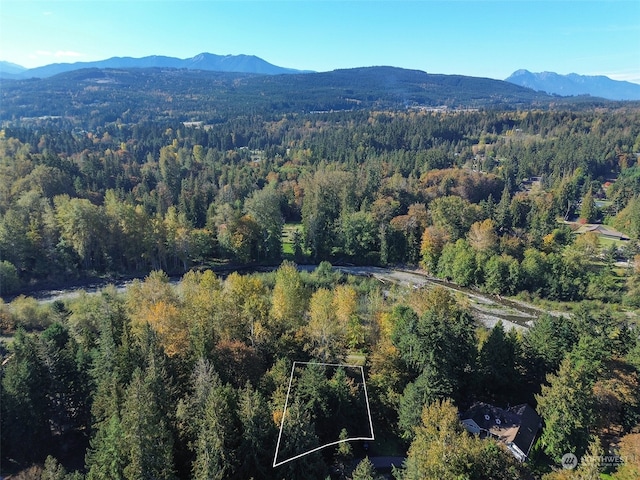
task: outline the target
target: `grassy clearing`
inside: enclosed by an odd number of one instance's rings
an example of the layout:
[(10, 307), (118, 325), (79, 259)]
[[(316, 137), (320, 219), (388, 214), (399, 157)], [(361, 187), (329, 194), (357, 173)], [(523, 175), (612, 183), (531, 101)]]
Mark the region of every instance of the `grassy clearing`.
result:
[(615, 245), (616, 247), (620, 248), (629, 243), (625, 241), (608, 237), (604, 235), (599, 235), (598, 240), (601, 248), (606, 249), (611, 247), (611, 245)]
[[(288, 223), (284, 225), (282, 233), (282, 242), (283, 254), (286, 258), (290, 258), (294, 257), (294, 234), (296, 231), (300, 233), (302, 239), (303, 227), (302, 223), (297, 223)], [(309, 255), (309, 253), (303, 250), (304, 255)]]
[(346, 364), (351, 365), (364, 366), (366, 361), (366, 358), (364, 354), (356, 353), (350, 353), (346, 358), (345, 360)]
[(283, 253), (286, 255), (293, 255), (293, 244), (294, 232), (298, 231), (302, 233), (302, 228), (303, 228), (301, 223), (289, 223), (284, 225), (282, 233), (282, 237)]

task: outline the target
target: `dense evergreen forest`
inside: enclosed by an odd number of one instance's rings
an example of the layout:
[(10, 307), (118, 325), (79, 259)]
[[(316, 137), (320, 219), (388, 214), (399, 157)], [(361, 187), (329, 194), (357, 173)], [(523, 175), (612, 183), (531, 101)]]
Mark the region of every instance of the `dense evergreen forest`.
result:
[[(640, 465), (640, 343), (637, 326), (640, 298), (640, 110), (632, 106), (574, 110), (478, 111), (421, 108), (305, 113), (247, 113), (201, 122), (149, 119), (131, 122), (125, 114), (104, 121), (82, 126), (69, 117), (42, 117), (6, 122), (0, 133), (0, 276), (2, 344), (2, 471), (21, 478), (154, 479), (378, 478), (366, 456), (403, 456), (406, 463), (393, 471), (394, 478), (598, 478), (601, 471), (619, 479), (638, 478)], [(365, 368), (376, 441), (344, 443), (272, 468), (293, 361), (362, 364)], [(359, 433), (364, 402), (359, 382), (351, 369), (310, 366), (300, 372), (281, 432), (281, 450), (289, 456)], [(484, 293), (534, 303), (550, 311), (523, 331), (478, 327), (465, 300), (442, 288), (408, 289), (339, 273), (330, 264), (420, 267), (426, 274)], [(527, 463), (519, 463), (496, 441), (468, 436), (456, 416), (478, 400), (502, 406), (530, 403), (545, 423)], [(97, 293), (45, 304), (23, 294), (31, 290), (121, 278), (138, 278), (123, 293), (110, 286)], [(572, 471), (560, 468), (564, 453), (595, 459), (611, 450), (627, 459), (621, 467), (585, 461)], [(228, 273), (245, 266), (275, 268), (269, 273)], [(294, 263), (318, 265), (312, 272), (300, 271)]]

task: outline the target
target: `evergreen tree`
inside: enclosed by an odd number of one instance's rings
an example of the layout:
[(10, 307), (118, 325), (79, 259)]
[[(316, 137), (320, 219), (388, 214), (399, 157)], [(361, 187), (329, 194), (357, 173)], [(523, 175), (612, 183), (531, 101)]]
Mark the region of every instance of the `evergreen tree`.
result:
[(572, 324), (563, 318), (546, 314), (539, 317), (532, 327), (525, 334), (523, 340), (523, 351), (529, 375), (532, 379), (533, 383), (538, 384), (544, 380), (546, 374), (553, 372), (558, 368), (565, 355), (578, 340), (578, 336)]
[(428, 293), (427, 303), (428, 307), (423, 315), (418, 319), (416, 313), (406, 307), (397, 307), (393, 314), (398, 316), (392, 334), (392, 340), (399, 350), (402, 357), (418, 374), (428, 369), (432, 380), (438, 385), (450, 385), (451, 391), (458, 395), (464, 395), (460, 388), (466, 384), (475, 359), (476, 350), (474, 322), (469, 312), (459, 306), (448, 291), (442, 288), (435, 288)]
[(318, 260), (327, 259), (331, 256), (333, 247), (338, 245), (338, 238), (336, 224), (341, 214), (350, 212), (354, 210), (353, 205), (354, 198), (353, 193), (353, 176), (350, 172), (323, 169), (315, 172), (313, 178), (309, 180), (305, 186), (302, 210), (302, 217), (306, 238), (307, 245), (311, 250), (314, 259)]
[(11, 347), (12, 353), (3, 367), (2, 383), (1, 420), (1, 446), (3, 463), (10, 459), (20, 464), (35, 461), (42, 461), (45, 453), (44, 447), (49, 444), (50, 431), (48, 421), (48, 377), (46, 368), (39, 357), (37, 339), (21, 330), (17, 330)]
[(592, 223), (596, 221), (598, 216), (598, 211), (591, 188), (587, 192), (582, 199), (580, 210), (580, 218), (584, 219), (585, 223)]
[(174, 479), (173, 446), (173, 440), (166, 417), (162, 413), (162, 407), (157, 397), (157, 390), (164, 387), (158, 384), (157, 377), (151, 372), (136, 369), (130, 384), (127, 389), (122, 411), (122, 427), (123, 435), (122, 444), (126, 457), (126, 465), (124, 469), (124, 476), (126, 480), (153, 479), (162, 479), (167, 480)]
[(127, 460), (127, 453), (124, 449), (124, 444), (125, 434), (118, 412), (100, 423), (92, 439), (86, 456), (87, 480), (99, 480), (107, 478), (115, 480), (124, 480), (125, 476), (124, 472)]
[(202, 422), (194, 444), (195, 450), (195, 458), (192, 470), (193, 478), (197, 480), (221, 480), (232, 477), (238, 467), (239, 459), (238, 445), (240, 438), (240, 433), (236, 416), (236, 402), (235, 393), (230, 386), (223, 386), (218, 384), (213, 386), (206, 398), (202, 415)]
[(269, 408), (261, 393), (252, 389), (248, 383), (239, 393), (238, 414), (242, 427), (242, 437), (238, 450), (242, 456), (237, 474), (237, 478), (252, 478), (258, 480), (271, 478), (272, 474), (271, 464), (273, 460), (273, 451), (272, 447), (275, 443), (277, 432)]
[[(192, 392), (179, 401), (177, 415), (179, 433), (191, 452), (192, 462), (191, 469), (193, 478), (204, 479), (216, 479), (233, 478), (239, 466), (240, 460), (238, 449), (242, 438), (241, 424), (237, 414), (238, 402), (236, 393), (230, 385), (223, 385), (218, 375), (208, 361), (201, 359), (195, 365), (191, 380)], [(245, 420), (251, 422), (251, 416)]]
[(57, 322), (48, 327), (41, 335), (39, 353), (43, 364), (47, 370), (48, 384), (47, 388), (48, 410), (48, 416), (54, 430), (63, 433), (73, 429), (87, 426), (90, 422), (90, 415), (87, 399), (90, 393), (89, 388), (90, 384), (88, 370), (90, 360), (84, 348), (71, 336), (67, 327)]
[(68, 474), (64, 466), (60, 464), (56, 458), (49, 455), (45, 460), (40, 480), (70, 480), (79, 479), (83, 477), (79, 474)]
[[(276, 461), (282, 462), (321, 446), (315, 431), (315, 427), (308, 409), (303, 406), (299, 401), (295, 400), (288, 406), (282, 431), (280, 447)], [(297, 478), (324, 479), (327, 472), (327, 467), (320, 453), (316, 452), (301, 457), (295, 461), (291, 461), (277, 467), (276, 476), (283, 478)]]
[(519, 391), (520, 378), (516, 369), (519, 363), (519, 344), (514, 329), (505, 334), (502, 322), (498, 322), (491, 331), (488, 338), (483, 344), (478, 354), (477, 371), (478, 386), (483, 397), (491, 403), (502, 404), (510, 403), (513, 393)]
[(502, 193), (501, 198), (495, 209), (494, 213), (496, 224), (497, 230), (501, 232), (509, 231), (512, 227), (511, 204), (511, 197), (508, 189), (506, 185)]
[(437, 400), (443, 400), (450, 397), (453, 393), (452, 383), (446, 378), (444, 378), (435, 371), (433, 366), (429, 365), (422, 372), (415, 381), (408, 384), (405, 388), (400, 399), (398, 407), (398, 425), (402, 437), (406, 440), (410, 440), (414, 437), (415, 429), (420, 423), (421, 415), (424, 407), (432, 403)]
[(103, 291), (103, 307), (107, 314), (102, 317), (100, 323), (100, 332), (90, 374), (94, 385), (91, 409), (93, 424), (93, 433), (86, 455), (87, 478), (97, 480), (108, 478), (119, 480), (124, 479), (124, 468), (126, 464), (126, 453), (123, 448), (124, 436), (121, 420), (122, 399), (128, 378), (127, 371), (135, 366), (131, 365), (123, 366), (131, 355), (126, 342), (128, 327), (123, 303), (108, 291)]
[(349, 436), (347, 429), (343, 428), (340, 432), (338, 439), (342, 442), (337, 445), (336, 450), (334, 456), (334, 469), (337, 469), (340, 473), (341, 478), (345, 477), (345, 472), (348, 462), (352, 459), (353, 455), (353, 450), (351, 444), (347, 440)]
[(536, 395), (538, 411), (544, 420), (545, 424), (540, 440), (546, 453), (559, 462), (565, 453), (573, 453), (579, 457), (586, 451), (589, 439), (589, 428), (594, 423), (593, 398), (591, 385), (588, 379), (588, 372), (582, 367), (575, 365), (567, 358), (561, 362), (557, 375), (551, 374), (547, 376), (548, 385), (543, 385), (540, 395)]
[(119, 406), (117, 390), (124, 388), (125, 382), (119, 369), (118, 358), (120, 353), (116, 339), (124, 326), (110, 317), (104, 316), (100, 324), (100, 332), (90, 374), (94, 387), (93, 391), (92, 414), (94, 423), (99, 423), (109, 417), (115, 412), (119, 411)]
[(369, 458), (365, 457), (362, 461), (361, 460), (353, 471), (350, 478), (352, 480), (378, 480), (384, 478), (377, 473), (373, 464)]

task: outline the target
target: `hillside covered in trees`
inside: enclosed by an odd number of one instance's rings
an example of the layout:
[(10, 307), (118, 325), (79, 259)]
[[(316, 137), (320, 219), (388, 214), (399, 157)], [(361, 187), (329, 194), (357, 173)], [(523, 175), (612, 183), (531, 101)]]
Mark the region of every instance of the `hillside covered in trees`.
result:
[[(619, 478), (637, 478), (640, 413), (640, 343), (637, 324), (640, 301), (640, 111), (632, 104), (561, 104), (545, 108), (449, 109), (380, 102), (377, 90), (353, 103), (337, 85), (350, 111), (310, 98), (290, 96), (287, 106), (270, 93), (247, 109), (241, 83), (272, 83), (276, 77), (220, 76), (219, 107), (203, 117), (200, 89), (175, 91), (157, 86), (171, 79), (143, 71), (126, 90), (126, 71), (111, 91), (113, 71), (72, 72), (84, 93), (68, 89), (68, 77), (48, 78), (29, 104), (26, 99), (39, 80), (17, 82), (2, 90), (23, 93), (3, 105), (0, 139), (0, 277), (2, 345), (2, 473), (61, 478), (375, 478), (376, 472), (364, 456), (402, 456), (407, 461), (392, 474), (397, 478), (596, 478), (600, 470)], [(547, 311), (520, 332), (476, 325), (466, 299), (444, 288), (405, 288), (336, 272), (330, 264), (409, 266), (473, 292), (530, 302)], [(529, 403), (545, 422), (527, 463), (518, 463), (498, 442), (468, 436), (456, 416), (479, 400), (502, 407)], [(288, 455), (357, 434), (364, 402), (357, 378), (350, 369), (311, 367), (301, 372), (283, 424), (283, 408), (293, 361), (356, 363), (365, 367), (376, 441), (344, 443), (275, 468), (271, 467), (281, 425), (282, 451)], [(124, 292), (107, 286), (97, 294), (43, 303), (24, 295), (34, 290), (120, 278), (137, 278)], [(586, 461), (573, 471), (559, 471), (564, 453), (594, 459), (611, 450), (629, 460), (621, 467)], [(271, 273), (237, 273), (235, 269), (268, 267)], [(182, 80), (202, 81), (194, 72), (179, 72)], [(163, 99), (154, 115), (148, 95)], [(133, 98), (144, 106), (140, 109), (122, 107)], [(66, 88), (70, 95), (50, 95), (53, 88)], [(292, 263), (317, 265), (306, 273)], [(291, 84), (268, 87), (290, 92)]]
[(47, 116), (62, 116), (84, 129), (93, 128), (115, 121), (130, 122), (174, 120), (219, 123), (238, 115), (276, 115), (325, 111), (349, 111), (371, 109), (393, 110), (411, 107), (443, 107), (463, 109), (496, 108), (508, 110), (534, 108), (546, 109), (561, 106), (572, 109), (581, 109), (620, 104), (589, 96), (567, 97), (553, 96), (503, 81), (457, 75), (429, 74), (425, 72), (391, 67), (366, 67), (319, 73), (268, 75), (162, 68), (104, 69), (90, 68), (59, 74), (46, 79), (4, 80), (0, 97), (0, 120), (18, 121), (25, 118)]

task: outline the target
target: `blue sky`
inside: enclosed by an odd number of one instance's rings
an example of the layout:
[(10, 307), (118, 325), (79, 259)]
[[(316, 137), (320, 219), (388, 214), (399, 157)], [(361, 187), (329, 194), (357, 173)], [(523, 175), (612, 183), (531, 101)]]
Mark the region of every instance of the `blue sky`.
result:
[(599, 75), (640, 83), (640, 1), (518, 0), (448, 0), (343, 1), (333, 0), (261, 1), (181, 0), (52, 0), (48, 1), (0, 0), (0, 59), (30, 67), (51, 63), (99, 60), (115, 56), (139, 57), (154, 54), (188, 58), (202, 52), (221, 54), (253, 54), (279, 66), (320, 71), (363, 66), (388, 65), (422, 70), (432, 73), (459, 74), (503, 79), (518, 69)]

